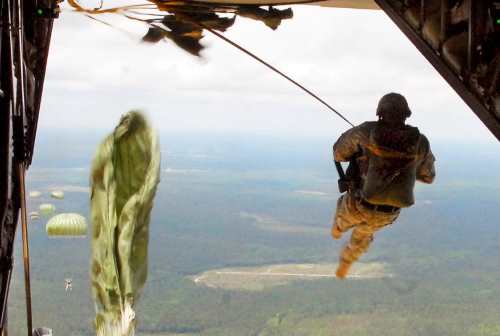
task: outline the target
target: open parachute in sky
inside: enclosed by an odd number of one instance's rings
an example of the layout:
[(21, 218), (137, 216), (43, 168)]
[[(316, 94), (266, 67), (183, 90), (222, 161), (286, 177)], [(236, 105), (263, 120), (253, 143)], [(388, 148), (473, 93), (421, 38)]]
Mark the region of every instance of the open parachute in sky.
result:
[(55, 190), (53, 191), (52, 191), (50, 195), (51, 195), (52, 198), (59, 199), (64, 199), (64, 192), (60, 190)]
[(48, 216), (54, 213), (56, 209), (56, 208), (53, 204), (47, 203), (42, 203), (44, 204), (40, 204), (39, 208), (40, 214), (45, 215), (43, 216)]
[(59, 214), (53, 217), (48, 221), (46, 225), (46, 229), (48, 236), (53, 237), (70, 237), (87, 236), (87, 223), (85, 217), (79, 214), (73, 213), (62, 213), (64, 214)]
[(41, 196), (41, 192), (39, 191), (34, 190), (29, 192), (29, 197), (32, 198), (37, 198)]
[(103, 335), (130, 336), (134, 334), (136, 322), (134, 308), (147, 278), (148, 260), (149, 222), (154, 198), (160, 175), (160, 150), (157, 136), (139, 111), (131, 111), (123, 116), (114, 131), (100, 145), (95, 156), (91, 171), (91, 215), (93, 228), (91, 246), (91, 286), (96, 307), (95, 327), (98, 336)]
[(40, 218), (40, 214), (38, 212), (34, 211), (32, 212), (30, 212), (29, 215), (30, 220), (38, 220)]

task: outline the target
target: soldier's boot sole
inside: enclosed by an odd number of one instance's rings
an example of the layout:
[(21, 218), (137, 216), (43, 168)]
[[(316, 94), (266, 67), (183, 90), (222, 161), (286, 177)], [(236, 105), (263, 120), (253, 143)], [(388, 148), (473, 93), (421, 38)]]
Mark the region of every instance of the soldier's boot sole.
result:
[(336, 273), (337, 278), (341, 279), (345, 279), (348, 273), (351, 266), (351, 264), (349, 263), (341, 262), (338, 267)]

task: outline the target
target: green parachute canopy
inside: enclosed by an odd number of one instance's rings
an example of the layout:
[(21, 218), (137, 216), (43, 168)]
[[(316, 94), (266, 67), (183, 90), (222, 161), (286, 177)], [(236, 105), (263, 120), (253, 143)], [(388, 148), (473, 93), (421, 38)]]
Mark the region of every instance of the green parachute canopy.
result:
[(148, 262), (149, 221), (160, 173), (160, 154), (158, 138), (139, 111), (131, 111), (123, 116), (114, 131), (99, 146), (92, 165), (91, 174), (91, 215), (93, 228), (91, 246), (91, 286), (96, 308), (95, 326), (97, 335), (111, 335), (129, 336), (134, 334), (135, 326), (135, 317), (134, 306), (138, 299), (147, 278)]
[(68, 236), (66, 237), (87, 236), (87, 225), (85, 217), (79, 214), (73, 213), (62, 213), (64, 214), (59, 214), (53, 217), (47, 222), (46, 227), (47, 234), (52, 237), (61, 237)]
[(44, 204), (40, 204), (39, 209), (41, 214), (47, 216), (52, 214), (55, 212), (56, 208), (53, 204), (47, 203), (42, 203)]
[(32, 198), (37, 198), (41, 196), (41, 192), (39, 191), (33, 190), (35, 191), (30, 191), (29, 193), (29, 197)]
[(55, 190), (53, 191), (52, 191), (50, 195), (51, 195), (52, 198), (59, 199), (64, 199), (64, 192), (60, 190)]

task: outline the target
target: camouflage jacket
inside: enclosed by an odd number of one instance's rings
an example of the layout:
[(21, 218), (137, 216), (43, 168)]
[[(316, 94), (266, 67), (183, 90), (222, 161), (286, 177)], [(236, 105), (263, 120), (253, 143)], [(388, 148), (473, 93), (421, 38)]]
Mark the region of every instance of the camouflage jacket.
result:
[(335, 161), (349, 161), (355, 157), (360, 171), (359, 195), (370, 203), (389, 205), (397, 207), (408, 207), (414, 203), (413, 189), (416, 180), (426, 183), (432, 183), (435, 176), (434, 157), (431, 151), (429, 141), (417, 128), (407, 125), (400, 129), (394, 129), (378, 122), (366, 122), (347, 131), (338, 139), (333, 148)]

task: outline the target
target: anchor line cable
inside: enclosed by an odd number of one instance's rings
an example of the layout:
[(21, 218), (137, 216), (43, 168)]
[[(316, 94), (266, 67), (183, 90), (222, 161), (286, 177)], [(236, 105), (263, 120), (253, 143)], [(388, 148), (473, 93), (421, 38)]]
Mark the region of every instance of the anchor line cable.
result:
[(26, 190), (25, 177), (25, 173), (26, 171), (24, 163), (19, 163), (18, 168), (18, 172), (20, 181), (21, 211), (22, 240), (23, 246), (23, 257), (24, 267), (25, 287), (26, 300), (27, 318), (27, 322), (28, 336), (32, 335), (32, 306), (31, 293), (30, 270), (30, 263), (29, 244), (27, 224)]
[(330, 110), (336, 114), (351, 126), (355, 128), (355, 125), (339, 112), (322, 99), (299, 83), (270, 64), (254, 54), (228, 38), (214, 30), (199, 22), (193, 22), (205, 29), (214, 35), (248, 55), (256, 60), (273, 71), (286, 79), (304, 91), (325, 106)]
[[(222, 34), (209, 27), (202, 23), (197, 21), (188, 19), (187, 21), (204, 29), (208, 31), (217, 37), (248, 55), (271, 70), (284, 78), (308, 94), (330, 110), (337, 115), (346, 122), (352, 127), (356, 126), (350, 121), (342, 114), (317, 95), (290, 77), (272, 65), (248, 50), (243, 47), (237, 43), (226, 37)], [(108, 23), (98, 19), (92, 16), (87, 14), (88, 17), (104, 24), (112, 26)], [(146, 20), (138, 19), (139, 21), (146, 22), (153, 27), (157, 26)], [(137, 19), (127, 15), (122, 13), (122, 15), (130, 19)]]
[[(356, 126), (350, 121), (341, 113), (334, 108), (314, 93), (269, 63), (265, 61), (259, 57), (235, 42), (201, 22), (199, 22), (185, 18), (189, 22), (202, 28), (208, 31), (217, 37), (241, 51), (251, 57), (271, 70), (284, 78), (293, 84), (301, 89), (337, 115), (351, 126), (354, 127)], [(133, 19), (149, 23), (147, 24), (153, 27), (157, 27), (147, 20), (136, 19), (123, 13), (120, 14), (130, 19)], [(109, 23), (105, 22), (94, 17), (90, 15), (88, 11), (81, 9), (82, 11), (86, 12), (88, 17), (95, 20), (107, 25), (111, 25)], [(73, 7), (80, 8), (74, 0), (68, 0), (73, 3)]]

